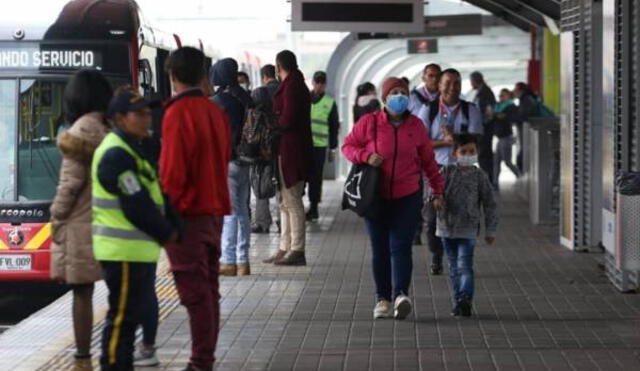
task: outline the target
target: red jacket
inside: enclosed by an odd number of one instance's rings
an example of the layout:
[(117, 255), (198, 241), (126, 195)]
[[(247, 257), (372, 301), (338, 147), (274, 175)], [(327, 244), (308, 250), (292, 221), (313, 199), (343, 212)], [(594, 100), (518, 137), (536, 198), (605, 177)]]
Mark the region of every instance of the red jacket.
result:
[[(353, 164), (366, 163), (370, 155), (376, 152), (383, 157), (382, 172), (381, 196), (386, 199), (397, 199), (417, 192), (420, 188), (420, 179), (423, 171), (426, 175), (434, 194), (443, 194), (444, 181), (435, 159), (433, 148), (426, 129), (421, 120), (412, 115), (408, 116), (403, 124), (397, 127), (389, 123), (385, 109), (362, 116), (345, 139), (342, 148), (343, 153)], [(374, 142), (374, 122), (377, 122), (377, 151)]]
[(214, 104), (198, 89), (192, 89), (184, 92), (172, 98), (165, 106), (162, 131), (162, 146), (159, 165), (161, 184), (170, 201), (179, 213), (186, 216), (219, 215), (229, 214), (231, 209), (227, 182), (228, 164), (231, 155), (230, 138), (230, 131), (226, 116), (220, 108)]
[(279, 154), (286, 188), (290, 188), (300, 182), (306, 181), (313, 165), (313, 148), (310, 118), (311, 114), (311, 103), (310, 94), (302, 74), (298, 69), (289, 74), (281, 84), (273, 99), (274, 111), (278, 116), (278, 124), (281, 135), (279, 139)]

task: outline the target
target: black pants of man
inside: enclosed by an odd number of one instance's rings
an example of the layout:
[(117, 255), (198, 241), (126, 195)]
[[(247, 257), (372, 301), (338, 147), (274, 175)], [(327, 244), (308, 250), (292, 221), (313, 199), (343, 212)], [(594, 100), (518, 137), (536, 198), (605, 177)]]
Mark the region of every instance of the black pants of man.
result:
[(493, 123), (484, 123), (484, 133), (480, 139), (479, 146), (479, 155), (478, 159), (480, 168), (486, 173), (490, 180), (492, 184), (494, 183), (493, 178), (494, 171), (493, 170)]
[(141, 324), (145, 310), (148, 306), (148, 290), (155, 290), (155, 274), (156, 264), (150, 263), (112, 262), (101, 261), (105, 281), (109, 291), (108, 301), (109, 305), (102, 337), (102, 352), (100, 362), (102, 371), (126, 371), (133, 370), (133, 356), (136, 326)]
[(310, 210), (317, 211), (318, 204), (321, 202), (323, 177), (325, 160), (327, 156), (327, 147), (314, 147), (313, 154), (314, 167), (311, 176), (309, 177), (308, 196), (310, 204)]
[(442, 271), (443, 247), (441, 238), (436, 236), (437, 218), (437, 211), (433, 208), (432, 203), (427, 201), (422, 208), (422, 217), (425, 223), (428, 247), (432, 255), (432, 270)]

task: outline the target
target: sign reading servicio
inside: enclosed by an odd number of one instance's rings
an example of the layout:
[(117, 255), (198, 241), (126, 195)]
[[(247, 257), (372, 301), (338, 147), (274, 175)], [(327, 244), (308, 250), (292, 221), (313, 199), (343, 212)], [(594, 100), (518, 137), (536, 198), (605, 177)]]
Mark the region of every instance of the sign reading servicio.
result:
[(99, 53), (91, 50), (48, 50), (32, 49), (4, 49), (0, 50), (0, 69), (97, 69), (101, 69), (101, 57)]

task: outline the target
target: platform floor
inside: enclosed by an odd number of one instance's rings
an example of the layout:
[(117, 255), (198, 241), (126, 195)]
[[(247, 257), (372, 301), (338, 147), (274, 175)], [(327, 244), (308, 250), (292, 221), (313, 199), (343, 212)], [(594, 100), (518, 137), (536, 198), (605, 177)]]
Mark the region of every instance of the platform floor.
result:
[[(599, 254), (574, 253), (558, 246), (556, 228), (531, 226), (528, 222), (526, 205), (517, 199), (512, 191), (504, 190), (502, 197), (501, 222), (497, 244), (492, 247), (479, 246), (476, 251), (476, 316), (469, 319), (450, 318), (450, 293), (446, 276), (430, 277), (427, 273), (427, 247), (414, 247), (414, 268), (411, 294), (414, 300), (414, 313), (405, 321), (371, 320), (374, 302), (368, 242), (362, 221), (351, 213), (339, 211), (340, 183), (326, 184), (321, 220), (308, 226), (307, 267), (276, 267), (259, 262), (277, 248), (278, 234), (253, 236), (251, 253), (253, 276), (238, 278), (222, 278), (222, 324), (217, 353), (217, 370), (581, 370), (640, 370), (640, 295), (619, 294), (609, 283), (598, 264)], [(169, 288), (160, 295), (165, 309), (157, 338), (162, 370), (181, 370), (187, 363), (190, 352), (189, 328), (184, 308), (176, 305), (176, 293)], [(42, 370), (63, 369), (64, 360), (70, 360), (71, 347), (56, 355), (57, 361), (44, 364)]]

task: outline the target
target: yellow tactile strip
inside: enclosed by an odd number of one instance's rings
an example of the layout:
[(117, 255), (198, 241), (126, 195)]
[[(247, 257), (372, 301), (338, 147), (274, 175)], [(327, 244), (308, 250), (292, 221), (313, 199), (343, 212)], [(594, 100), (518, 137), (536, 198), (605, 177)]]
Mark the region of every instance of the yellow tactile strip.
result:
[[(159, 320), (161, 321), (168, 317), (179, 304), (179, 300), (172, 276), (168, 269), (167, 265), (162, 263), (158, 270), (162, 273), (156, 278), (156, 291), (158, 296), (159, 306)], [(74, 361), (75, 344), (73, 342), (73, 338), (71, 338), (71, 343), (62, 351), (53, 357), (48, 362), (38, 369), (39, 371), (62, 370), (69, 370), (73, 369)], [(92, 361), (94, 369), (99, 369), (99, 362), (101, 338), (104, 325), (104, 317), (105, 313), (101, 313), (102, 317), (94, 327), (92, 335), (92, 351), (93, 357)], [(137, 338), (140, 338), (142, 332), (138, 331)]]

